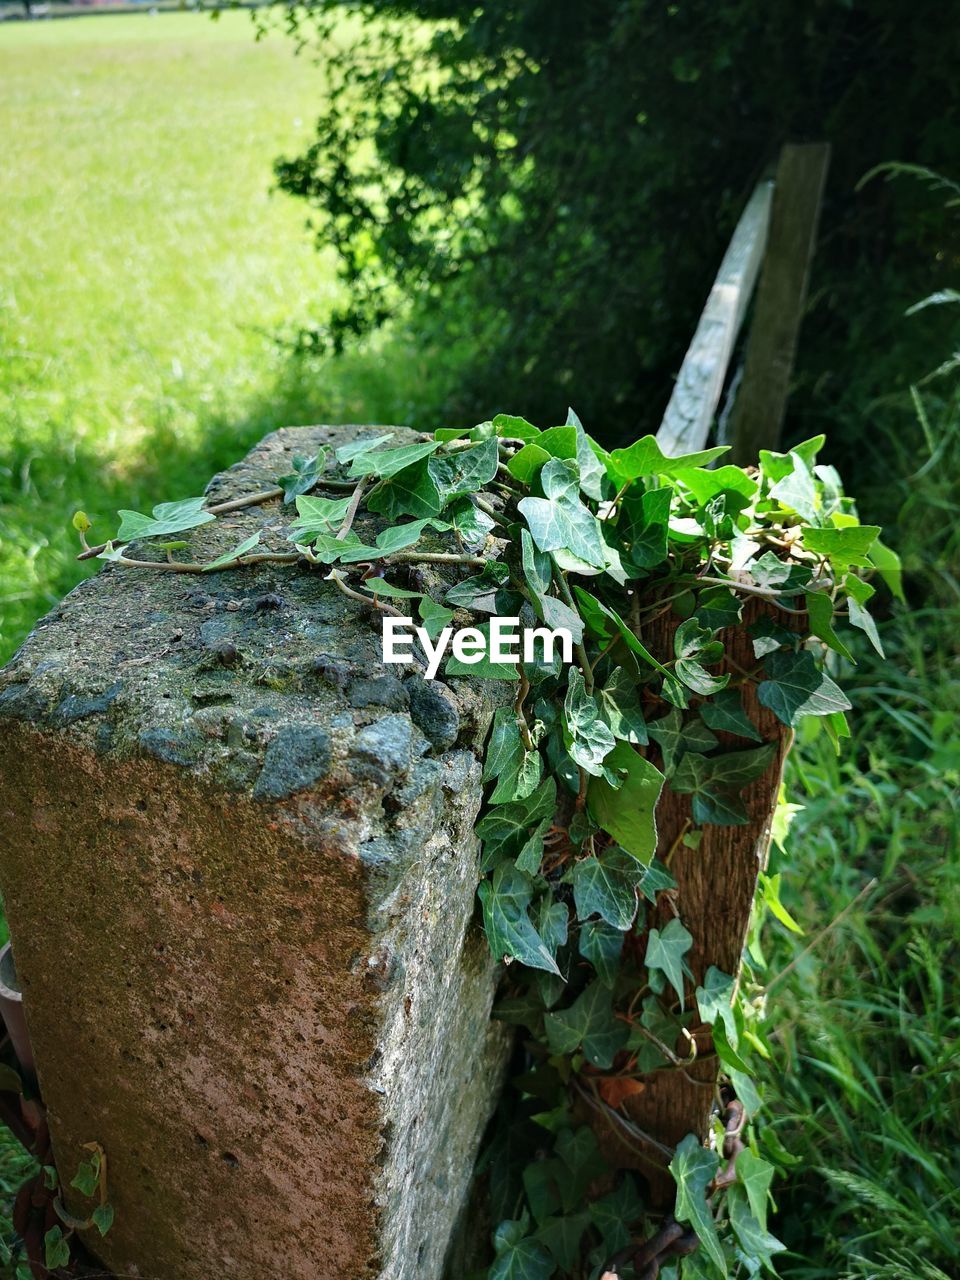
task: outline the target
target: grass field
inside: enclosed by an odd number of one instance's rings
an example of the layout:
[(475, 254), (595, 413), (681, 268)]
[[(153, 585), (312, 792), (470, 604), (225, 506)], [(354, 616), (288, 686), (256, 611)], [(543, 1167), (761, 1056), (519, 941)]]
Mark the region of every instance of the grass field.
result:
[(69, 518), (77, 506), (88, 510), (101, 537), (113, 531), (114, 509), (196, 493), (214, 469), (234, 459), (268, 429), (294, 422), (383, 419), (404, 411), (388, 369), (374, 352), (329, 372), (292, 363), (274, 341), (275, 332), (318, 317), (336, 294), (331, 259), (314, 251), (302, 205), (272, 190), (271, 161), (309, 138), (323, 87), (322, 65), (293, 55), (292, 43), (278, 35), (256, 44), (249, 14), (234, 12), (215, 20), (194, 14), (139, 15), (0, 26), (0, 117), (5, 122), (0, 187), (6, 239), (0, 262), (0, 662), (7, 657), (29, 628), (80, 576)]

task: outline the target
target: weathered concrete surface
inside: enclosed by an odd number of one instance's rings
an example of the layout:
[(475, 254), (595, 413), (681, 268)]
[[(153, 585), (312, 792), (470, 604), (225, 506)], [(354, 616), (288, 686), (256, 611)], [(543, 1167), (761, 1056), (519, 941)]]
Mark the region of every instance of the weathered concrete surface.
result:
[[(476, 1145), (495, 1098), (506, 1044), (502, 1030), (488, 1020), (494, 973), (472, 914), (477, 869), (472, 825), (480, 800), (478, 752), (491, 715), (488, 692), (467, 681), (426, 684), (413, 672), (381, 665), (379, 626), (313, 569), (269, 565), (196, 577), (110, 567), (69, 595), (38, 627), (0, 678), (0, 875), (59, 1169), (68, 1183), (87, 1141), (104, 1146), (116, 1225), (89, 1245), (117, 1274), (179, 1280), (362, 1280), (429, 1280), (440, 1275), (447, 1239), (464, 1197)], [(219, 500), (270, 486), (295, 454), (359, 435), (359, 427), (278, 431), (211, 487)], [(278, 550), (289, 515), (275, 503), (222, 518), (192, 534), (193, 557), (206, 560), (258, 527)], [(90, 1208), (70, 1191), (72, 1212)]]

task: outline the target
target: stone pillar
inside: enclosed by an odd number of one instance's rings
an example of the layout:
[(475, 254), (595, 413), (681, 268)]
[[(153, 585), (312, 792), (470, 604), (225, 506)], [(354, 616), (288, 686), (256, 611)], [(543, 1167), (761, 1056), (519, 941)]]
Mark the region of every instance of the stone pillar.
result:
[[(493, 686), (467, 681), (425, 683), (417, 674), (381, 664), (379, 624), (313, 569), (263, 565), (198, 576), (107, 567), (44, 618), (0, 678), (0, 876), (57, 1163), (66, 1184), (91, 1140), (105, 1148), (115, 1223), (105, 1239), (88, 1233), (86, 1243), (118, 1275), (184, 1280), (362, 1280), (436, 1280), (480, 1137), (495, 1100), (507, 1045), (503, 1030), (488, 1021), (495, 973), (473, 914), (477, 867), (472, 826), (481, 800), (479, 753), (489, 723)], [(217, 502), (270, 486), (291, 468), (291, 457), (364, 434), (364, 428), (306, 428), (277, 431), (210, 486)], [(189, 534), (193, 558), (207, 561), (258, 528), (279, 548), (287, 516), (275, 502), (228, 515)], [(71, 1190), (70, 1211), (84, 1215), (91, 1206)]]

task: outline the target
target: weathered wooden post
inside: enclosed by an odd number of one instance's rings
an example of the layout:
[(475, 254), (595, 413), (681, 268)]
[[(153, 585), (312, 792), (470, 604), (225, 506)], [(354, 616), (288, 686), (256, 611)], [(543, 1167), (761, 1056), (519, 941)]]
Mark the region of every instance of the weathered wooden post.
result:
[[(478, 1143), (498, 1090), (507, 1037), (489, 1018), (494, 972), (484, 938), (471, 924), (477, 875), (473, 823), (481, 798), (478, 757), (493, 707), (469, 680), (427, 684), (418, 675), (381, 667), (379, 626), (320, 573), (264, 564), (242, 572), (194, 576), (109, 568), (73, 592), (41, 623), (0, 677), (0, 877), (56, 1159), (66, 1184), (90, 1141), (105, 1150), (115, 1223), (104, 1239), (87, 1232), (88, 1245), (117, 1275), (244, 1280), (283, 1275), (291, 1280), (436, 1280)], [(277, 431), (210, 487), (219, 501), (272, 486), (297, 454), (363, 433), (361, 428)], [(241, 510), (192, 534), (198, 558), (218, 554), (277, 517), (277, 502)], [(68, 1188), (67, 1209), (85, 1216), (90, 1205)]]

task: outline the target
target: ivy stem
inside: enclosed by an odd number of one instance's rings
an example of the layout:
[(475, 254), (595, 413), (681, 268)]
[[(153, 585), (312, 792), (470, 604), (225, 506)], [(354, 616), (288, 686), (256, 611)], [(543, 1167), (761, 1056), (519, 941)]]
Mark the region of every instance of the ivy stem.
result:
[(466, 555), (456, 553), (434, 552), (400, 551), (387, 556), (383, 557), (384, 563), (429, 563), (465, 565), (471, 567), (483, 568), (488, 563), (485, 557)]
[(368, 481), (365, 476), (358, 482), (353, 491), (342, 525), (335, 536), (336, 540), (343, 541), (349, 532), (356, 517), (363, 494), (367, 486)]
[(405, 616), (391, 606), (383, 603), (374, 596), (367, 596), (348, 587), (338, 571), (332, 568), (328, 576), (342, 594), (375, 610), (391, 616), (399, 618)]

